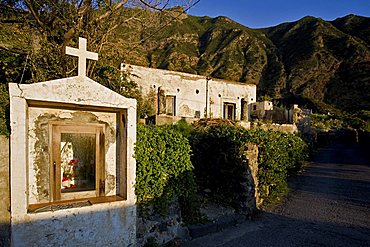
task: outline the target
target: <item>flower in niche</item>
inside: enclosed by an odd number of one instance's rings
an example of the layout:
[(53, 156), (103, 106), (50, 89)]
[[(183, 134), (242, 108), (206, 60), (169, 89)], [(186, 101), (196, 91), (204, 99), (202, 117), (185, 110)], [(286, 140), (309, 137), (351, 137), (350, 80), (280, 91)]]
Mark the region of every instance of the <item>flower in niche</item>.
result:
[(65, 162), (66, 166), (62, 166), (63, 175), (62, 178), (62, 188), (67, 189), (72, 189), (76, 188), (75, 181), (77, 178), (78, 180), (79, 174), (78, 175), (79, 168), (78, 159), (72, 159), (68, 161), (70, 162)]
[(78, 163), (78, 160), (77, 159), (73, 159), (69, 161), (68, 165), (73, 166)]

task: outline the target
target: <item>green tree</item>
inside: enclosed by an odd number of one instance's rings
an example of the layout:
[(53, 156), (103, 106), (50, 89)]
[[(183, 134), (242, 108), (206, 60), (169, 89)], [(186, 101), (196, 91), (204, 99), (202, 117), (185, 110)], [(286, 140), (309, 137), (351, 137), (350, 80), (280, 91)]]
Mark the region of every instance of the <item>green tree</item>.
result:
[[(73, 76), (77, 74), (77, 58), (65, 55), (65, 46), (78, 47), (78, 37), (85, 37), (88, 41), (88, 50), (99, 53), (99, 61), (87, 61), (87, 76), (101, 83), (122, 95), (137, 98), (139, 102), (143, 102), (135, 82), (126, 79), (119, 69), (120, 63), (125, 61), (130, 54), (135, 52), (136, 47), (176, 18), (168, 9), (177, 5), (187, 8), (192, 5), (192, 0), (181, 1), (176, 0), (28, 0), (0, 0), (0, 84), (4, 85), (0, 91), (0, 98), (6, 98), (7, 92), (6, 87), (9, 82), (24, 83), (31, 83)], [(0, 103), (1, 112), (0, 117), (1, 126), (5, 126), (4, 116), (8, 106), (6, 99)]]
[[(29, 78), (22, 78), (23, 80), (42, 81), (69, 76), (76, 74), (77, 63), (76, 59), (64, 55), (66, 45), (77, 46), (78, 37), (88, 38), (89, 49), (100, 54), (99, 62), (89, 61), (87, 65), (87, 75), (92, 78), (102, 74), (101, 69), (106, 73), (118, 73), (117, 70), (106, 70), (107, 66), (117, 68), (120, 62), (124, 61), (127, 54), (118, 51), (128, 47), (134, 48), (135, 44), (141, 42), (154, 32), (158, 32), (163, 22), (170, 21), (173, 15), (169, 15), (167, 9), (177, 4), (188, 6), (193, 1), (161, 0), (121, 0), (117, 1), (109, 0), (61, 0), (57, 1), (43, 0), (24, 0), (20, 1), (1, 1), (1, 7), (5, 10), (1, 21), (16, 24), (22, 29), (21, 35), (27, 34), (26, 38), (30, 42), (25, 42), (23, 49), (13, 42), (1, 43), (0, 48), (14, 54), (27, 54), (30, 73)], [(117, 34), (118, 30), (122, 34)]]

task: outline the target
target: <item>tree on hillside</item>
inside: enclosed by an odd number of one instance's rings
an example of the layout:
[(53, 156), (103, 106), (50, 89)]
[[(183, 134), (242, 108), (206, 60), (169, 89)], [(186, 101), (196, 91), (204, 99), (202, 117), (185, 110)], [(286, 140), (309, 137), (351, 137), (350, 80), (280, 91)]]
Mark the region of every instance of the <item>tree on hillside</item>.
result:
[[(162, 26), (176, 18), (168, 9), (181, 5), (184, 9), (188, 9), (197, 1), (191, 0), (60, 0), (56, 1), (46, 0), (0, 0), (2, 12), (1, 17), (1, 23), (11, 24), (13, 27), (17, 26), (18, 36), (13, 38), (23, 39), (24, 46), (22, 50), (15, 42), (0, 42), (0, 48), (2, 52), (7, 52), (20, 57), (21, 62), (25, 63), (27, 59), (27, 64), (22, 64), (28, 72), (25, 79), (25, 71), (17, 71), (23, 74), (23, 78), (17, 78), (18, 80), (34, 82), (74, 75), (77, 67), (77, 60), (64, 55), (66, 45), (76, 47), (79, 36), (88, 39), (88, 49), (99, 53), (100, 57), (98, 63), (89, 61), (87, 71), (88, 76), (93, 78), (97, 75), (103, 75), (111, 74), (113, 68), (118, 69), (118, 65), (125, 57), (117, 51), (123, 47), (133, 47), (143, 41), (154, 32), (158, 32)], [(6, 64), (15, 63), (17, 61), (10, 61)], [(118, 31), (122, 34), (117, 35)]]
[[(123, 95), (138, 98), (139, 106), (144, 104), (134, 82), (122, 80), (118, 65), (124, 61), (129, 52), (134, 52), (137, 46), (172, 22), (185, 11), (195, 5), (200, 0), (0, 0), (0, 133), (6, 133), (6, 125), (8, 102), (7, 84), (11, 82), (22, 83), (30, 83), (55, 79), (77, 75), (77, 58), (65, 55), (65, 46), (78, 47), (78, 37), (85, 37), (88, 41), (88, 50), (99, 53), (99, 61), (87, 61), (87, 76)], [(176, 14), (172, 11), (175, 6), (181, 6), (181, 11)]]

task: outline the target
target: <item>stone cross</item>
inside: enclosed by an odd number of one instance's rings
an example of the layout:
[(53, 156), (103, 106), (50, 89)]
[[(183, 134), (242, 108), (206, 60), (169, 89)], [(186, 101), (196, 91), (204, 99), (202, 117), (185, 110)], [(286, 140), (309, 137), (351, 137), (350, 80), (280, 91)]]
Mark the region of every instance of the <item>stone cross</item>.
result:
[(86, 60), (89, 59), (98, 61), (98, 54), (96, 53), (91, 52), (87, 51), (87, 40), (84, 38), (79, 37), (79, 45), (78, 49), (66, 46), (66, 54), (68, 55), (77, 56), (78, 58), (78, 76), (81, 77), (85, 77), (86, 75)]

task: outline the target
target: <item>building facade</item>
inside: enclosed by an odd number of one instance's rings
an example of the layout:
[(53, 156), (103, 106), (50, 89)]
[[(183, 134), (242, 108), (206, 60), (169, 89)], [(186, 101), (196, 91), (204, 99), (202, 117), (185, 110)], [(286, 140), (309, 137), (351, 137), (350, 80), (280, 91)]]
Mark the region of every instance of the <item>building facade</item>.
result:
[(121, 70), (132, 80), (137, 83), (144, 97), (153, 97), (153, 102), (156, 112), (156, 116), (160, 118), (195, 120), (201, 118), (222, 118), (232, 120), (250, 121), (250, 110), (251, 104), (256, 102), (256, 85), (252, 84), (235, 82), (179, 72), (157, 69), (125, 64), (121, 64)]

